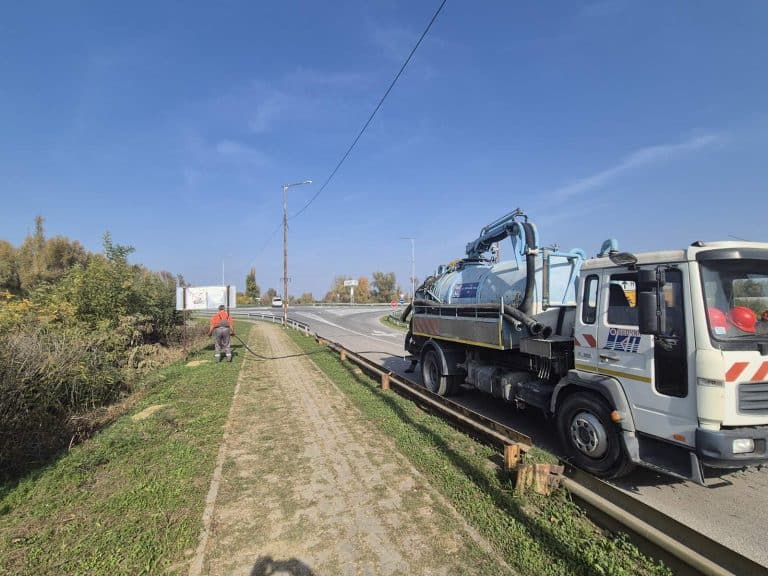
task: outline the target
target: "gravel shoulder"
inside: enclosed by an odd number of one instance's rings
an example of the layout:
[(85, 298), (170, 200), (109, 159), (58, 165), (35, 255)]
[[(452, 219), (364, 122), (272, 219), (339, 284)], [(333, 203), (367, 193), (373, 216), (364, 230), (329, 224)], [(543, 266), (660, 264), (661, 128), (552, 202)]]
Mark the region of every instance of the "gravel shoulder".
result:
[(249, 346), (264, 358), (248, 357), (243, 364), (209, 498), (201, 544), (190, 574), (307, 575), (394, 575), (513, 574), (509, 568), (394, 447), (356, 410), (330, 380), (292, 343), (279, 327), (256, 323), (251, 332)]

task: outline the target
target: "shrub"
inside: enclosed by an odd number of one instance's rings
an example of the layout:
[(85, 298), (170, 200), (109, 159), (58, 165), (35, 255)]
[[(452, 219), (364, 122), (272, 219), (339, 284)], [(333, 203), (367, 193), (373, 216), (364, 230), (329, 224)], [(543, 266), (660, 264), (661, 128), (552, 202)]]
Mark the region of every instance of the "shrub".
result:
[(101, 338), (78, 329), (55, 329), (39, 326), (21, 326), (0, 336), (0, 469), (7, 475), (29, 464), (43, 460), (68, 442), (69, 420), (72, 415), (115, 400), (123, 388), (123, 378), (115, 365), (110, 362)]
[[(180, 317), (175, 311), (175, 278), (167, 273), (154, 273), (141, 266), (128, 264), (127, 259), (133, 248), (113, 244), (108, 234), (104, 238), (104, 253), (73, 261), (62, 268), (42, 267), (44, 243), (40, 220), (35, 238), (25, 244), (28, 261), (42, 270), (18, 295), (0, 288), (0, 476), (7, 476), (43, 461), (73, 439), (73, 417), (116, 400), (136, 376), (182, 356), (181, 350), (169, 351), (166, 345), (182, 343)], [(62, 241), (49, 244), (57, 254), (70, 245)]]

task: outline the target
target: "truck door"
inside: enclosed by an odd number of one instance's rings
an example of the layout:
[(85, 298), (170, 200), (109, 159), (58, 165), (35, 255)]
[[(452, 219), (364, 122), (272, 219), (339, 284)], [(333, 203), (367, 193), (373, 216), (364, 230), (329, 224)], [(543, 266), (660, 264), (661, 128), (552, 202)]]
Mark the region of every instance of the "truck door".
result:
[(690, 391), (687, 365), (688, 347), (684, 301), (685, 287), (680, 269), (672, 268), (667, 273), (667, 283), (663, 289), (667, 320), (667, 333), (661, 338), (639, 334), (637, 308), (637, 273), (616, 269), (603, 271), (601, 281), (603, 288), (601, 292), (598, 337), (598, 372), (615, 377), (621, 382), (631, 406), (637, 431), (648, 436), (654, 436), (676, 444), (694, 446), (697, 423), (695, 395)]
[(600, 285), (600, 273), (588, 272), (582, 276), (578, 293), (581, 300), (580, 305), (580, 312), (578, 306), (574, 332), (574, 352), (575, 368), (589, 372), (596, 372), (598, 364), (597, 344), (598, 338), (598, 309)]

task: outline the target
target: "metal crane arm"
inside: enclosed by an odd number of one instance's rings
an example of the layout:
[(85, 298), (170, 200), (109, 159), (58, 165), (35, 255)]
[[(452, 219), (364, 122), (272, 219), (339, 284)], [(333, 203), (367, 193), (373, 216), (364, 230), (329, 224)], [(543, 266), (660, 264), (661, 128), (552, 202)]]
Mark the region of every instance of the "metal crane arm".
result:
[(524, 235), (531, 231), (536, 230), (531, 226), (521, 226), (516, 219), (524, 217), (524, 222), (528, 224), (528, 216), (520, 209), (518, 208), (513, 211), (482, 228), (477, 239), (467, 244), (466, 249), (467, 258), (471, 260), (477, 260), (482, 258), (482, 254), (488, 251), (493, 244), (506, 238), (516, 236), (520, 238), (521, 244), (530, 247), (535, 247), (537, 244), (537, 238), (524, 238)]

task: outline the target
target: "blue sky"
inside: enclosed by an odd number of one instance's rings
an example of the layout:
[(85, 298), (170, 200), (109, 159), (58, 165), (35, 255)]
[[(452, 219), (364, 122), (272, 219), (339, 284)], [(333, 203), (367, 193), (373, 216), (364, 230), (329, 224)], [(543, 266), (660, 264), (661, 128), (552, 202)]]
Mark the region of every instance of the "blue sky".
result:
[[(417, 277), (423, 278), (439, 264), (463, 255), (464, 247), (487, 222), (521, 206), (538, 226), (542, 242), (595, 253), (605, 238), (617, 237), (622, 249), (634, 251), (682, 247), (695, 240), (741, 238), (768, 242), (768, 2), (528, 2), (450, 0), (366, 133), (329, 186), (305, 212), (289, 222), (289, 261), (292, 294), (310, 291), (321, 298), (335, 275), (370, 276), (373, 271), (394, 271), (405, 288), (410, 274), (410, 244), (400, 237), (415, 236)], [(324, 182), (382, 95), (440, 2), (436, 1), (353, 2), (41, 2), (5, 3), (0, 18), (0, 237), (20, 245), (39, 214), (45, 217), (48, 235), (65, 235), (96, 251), (106, 230), (116, 242), (136, 247), (132, 261), (183, 275), (196, 285), (221, 283), (223, 262), (225, 281), (243, 287), (246, 271), (254, 265), (261, 288), (278, 287), (282, 275), (281, 184), (310, 178), (315, 184), (289, 190), (289, 215), (298, 211)]]

